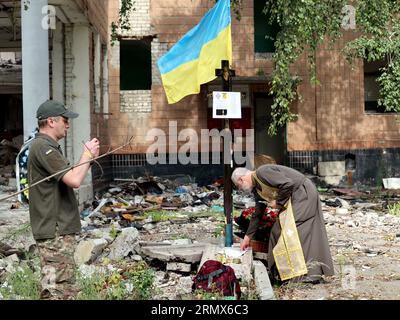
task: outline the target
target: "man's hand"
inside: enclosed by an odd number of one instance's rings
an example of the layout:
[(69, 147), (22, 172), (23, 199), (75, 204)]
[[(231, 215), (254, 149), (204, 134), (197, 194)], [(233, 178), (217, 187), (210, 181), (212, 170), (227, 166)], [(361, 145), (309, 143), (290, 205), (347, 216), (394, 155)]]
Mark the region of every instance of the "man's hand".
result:
[(240, 245), (240, 249), (243, 251), (249, 247), (250, 245), (250, 239), (251, 241), (250, 237), (249, 237), (246, 235)]
[(84, 153), (88, 152), (89, 153), (91, 158), (97, 157), (99, 154), (99, 148), (100, 144), (98, 139), (97, 138), (93, 138), (93, 139), (85, 143), (84, 149)]
[(277, 205), (276, 200), (272, 200), (269, 204), (269, 208), (270, 206), (272, 209), (276, 209), (277, 207)]

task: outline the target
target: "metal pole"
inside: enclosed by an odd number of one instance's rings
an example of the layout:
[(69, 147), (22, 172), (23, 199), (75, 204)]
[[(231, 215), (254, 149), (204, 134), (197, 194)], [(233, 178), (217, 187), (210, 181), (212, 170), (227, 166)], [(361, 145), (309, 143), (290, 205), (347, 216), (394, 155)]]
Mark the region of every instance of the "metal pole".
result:
[[(230, 164), (224, 163), (224, 211), (226, 220), (225, 233), (225, 247), (231, 247), (233, 243), (233, 237), (232, 214), (232, 208), (233, 210), (232, 201), (233, 203), (232, 194), (232, 183), (231, 179), (232, 169), (231, 165), (232, 163), (232, 153), (231, 149), (229, 150), (230, 154)], [(221, 63), (222, 71), (223, 91), (228, 92), (232, 92), (231, 75), (229, 65), (229, 61), (223, 60)], [(228, 131), (230, 128), (230, 123), (229, 119), (224, 119), (224, 128)]]

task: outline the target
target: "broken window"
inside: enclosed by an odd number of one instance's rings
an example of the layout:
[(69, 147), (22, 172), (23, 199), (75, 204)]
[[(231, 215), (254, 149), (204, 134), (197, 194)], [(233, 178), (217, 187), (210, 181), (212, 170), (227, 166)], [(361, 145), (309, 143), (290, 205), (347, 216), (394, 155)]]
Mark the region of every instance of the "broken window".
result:
[(266, 1), (264, 0), (254, 0), (254, 44), (256, 53), (271, 53), (275, 52), (275, 42), (277, 33), (280, 31), (280, 27), (277, 22), (271, 24), (269, 21), (270, 17), (266, 15), (263, 11)]
[(143, 40), (121, 40), (120, 45), (120, 90), (151, 90), (151, 42)]
[(380, 97), (379, 90), (380, 89), (379, 84), (376, 79), (381, 75), (382, 71), (381, 69), (387, 65), (387, 61), (383, 59), (379, 60), (370, 62), (364, 60), (364, 104), (366, 113), (390, 113), (389, 111), (385, 111), (385, 106), (378, 106), (378, 101)]

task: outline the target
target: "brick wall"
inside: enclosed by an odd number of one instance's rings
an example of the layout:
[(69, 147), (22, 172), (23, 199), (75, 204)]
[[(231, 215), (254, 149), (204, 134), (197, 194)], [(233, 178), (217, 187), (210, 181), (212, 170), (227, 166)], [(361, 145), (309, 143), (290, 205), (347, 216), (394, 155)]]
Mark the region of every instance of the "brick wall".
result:
[(121, 91), (120, 104), (120, 111), (127, 113), (131, 112), (132, 113), (137, 113), (135, 112), (144, 113), (151, 112), (151, 90), (125, 90)]
[[(90, 0), (74, 0), (77, 4), (86, 15), (92, 28), (91, 38), (95, 38), (98, 34), (100, 37), (100, 42), (99, 46), (104, 45), (108, 46), (109, 40), (109, 27), (112, 20), (109, 18), (109, 10), (110, 0), (98, 0), (94, 1)], [(105, 110), (102, 108), (96, 108), (96, 114), (95, 111), (95, 101), (99, 103), (103, 97), (98, 97), (99, 101), (95, 99), (95, 82), (93, 84), (94, 76), (94, 52), (95, 48), (92, 48), (93, 42), (91, 39), (90, 44), (90, 48), (88, 48), (88, 52), (90, 59), (90, 94), (91, 129), (91, 137), (98, 137), (101, 142), (102, 151), (108, 150), (110, 144), (109, 137), (107, 117), (103, 114)], [(109, 88), (103, 85), (103, 94)], [(104, 56), (104, 51), (99, 54)], [(105, 103), (100, 103), (103, 107)], [(99, 86), (97, 79), (96, 84)], [(100, 62), (102, 59), (100, 56)]]
[[(306, 52), (292, 68), (303, 80), (298, 89), (303, 98), (302, 102), (293, 103), (292, 109), (299, 114), (298, 120), (289, 124), (287, 128), (288, 151), (303, 150), (327, 150), (378, 148), (385, 147), (400, 147), (400, 128), (393, 115), (368, 115), (364, 113), (363, 67), (361, 62), (357, 62), (353, 71), (340, 52), (343, 47), (354, 35), (350, 31), (331, 49), (327, 44), (320, 48), (317, 55), (317, 74), (321, 85), (316, 87), (311, 86), (308, 81), (309, 73), (306, 63)], [(151, 0), (148, 14), (148, 0), (141, 0), (136, 2), (137, 11), (133, 14), (140, 23), (134, 26), (129, 36), (157, 35), (152, 42), (152, 74), (151, 111), (124, 105), (119, 88), (119, 46), (110, 49), (109, 68), (110, 111), (112, 115), (109, 120), (111, 143), (114, 147), (123, 143), (127, 136), (134, 135), (135, 139), (132, 149), (121, 150), (121, 153), (143, 153), (151, 142), (145, 142), (146, 132), (153, 128), (159, 128), (168, 133), (168, 121), (177, 121), (178, 129), (191, 128), (200, 133), (201, 128), (207, 128), (207, 101), (203, 94), (189, 96), (172, 105), (167, 104), (157, 68), (155, 64), (158, 58), (164, 53), (186, 33), (199, 22), (204, 15), (212, 6), (214, 2), (207, 0)], [(253, 0), (243, 0), (242, 18), (238, 22), (232, 12), (233, 68), (239, 76), (254, 77), (261, 72), (267, 75), (271, 74), (274, 64), (270, 56), (254, 55), (254, 35)], [(110, 0), (109, 8), (110, 20), (118, 14), (118, 0)], [(136, 99), (134, 95), (127, 94), (132, 98), (132, 103)]]
[(144, 36), (152, 34), (154, 31), (150, 23), (150, 0), (135, 0), (134, 6), (135, 10), (131, 14), (129, 18), (130, 23), (131, 27), (131, 30), (122, 32), (122, 36), (129, 36), (133, 35), (138, 36)]
[(108, 36), (108, 29), (109, 25), (108, 14), (109, 2), (114, 0), (74, 0), (77, 4), (86, 15), (90, 23), (96, 30), (100, 35), (103, 43), (107, 42)]
[(330, 49), (327, 41), (317, 52), (317, 76), (320, 81), (320, 85), (316, 87), (311, 86), (308, 81), (308, 72), (305, 68), (305, 56), (296, 64), (295, 68), (303, 79), (303, 83), (299, 86), (299, 91), (304, 100), (295, 106), (299, 114), (299, 119), (295, 122), (290, 123), (288, 127), (288, 151), (301, 150), (328, 150), (384, 148), (400, 147), (400, 124), (396, 122), (396, 117), (392, 114), (365, 114), (364, 109), (364, 98), (363, 65), (362, 61), (356, 61), (352, 69), (341, 52), (346, 42), (354, 39), (354, 34), (349, 31)]

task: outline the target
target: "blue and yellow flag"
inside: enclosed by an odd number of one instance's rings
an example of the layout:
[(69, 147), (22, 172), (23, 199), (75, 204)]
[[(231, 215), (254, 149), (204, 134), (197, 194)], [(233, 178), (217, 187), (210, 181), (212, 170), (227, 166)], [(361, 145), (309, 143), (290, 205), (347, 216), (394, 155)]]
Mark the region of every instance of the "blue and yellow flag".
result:
[(163, 56), (157, 62), (161, 75), (163, 85), (167, 98), (169, 104), (177, 102), (187, 95), (200, 93), (200, 84), (206, 83), (216, 78), (214, 70), (221, 67), (221, 60), (228, 60), (232, 62), (231, 21), (230, 10), (230, 0), (219, 0), (197, 25), (187, 33)]

